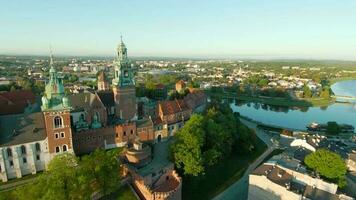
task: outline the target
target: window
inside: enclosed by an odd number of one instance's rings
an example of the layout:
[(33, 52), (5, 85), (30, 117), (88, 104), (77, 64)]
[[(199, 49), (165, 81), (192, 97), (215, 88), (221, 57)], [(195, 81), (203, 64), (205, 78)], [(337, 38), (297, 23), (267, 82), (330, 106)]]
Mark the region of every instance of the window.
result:
[(41, 151), (40, 144), (38, 143), (36, 143), (35, 146), (36, 151)]
[(131, 136), (133, 134), (133, 130), (131, 130)]
[(63, 152), (66, 152), (67, 150), (67, 145), (63, 145)]
[(40, 161), (38, 160), (40, 160), (40, 155), (36, 155), (36, 160)]
[(13, 167), (14, 165), (13, 161), (11, 160), (9, 161), (10, 167)]
[(8, 157), (12, 157), (12, 150), (9, 148), (7, 148), (7, 155)]
[(58, 153), (60, 152), (60, 147), (58, 146), (55, 148), (55, 152)]
[(56, 116), (54, 119), (54, 128), (59, 128), (63, 126), (62, 119), (60, 116)]
[(26, 164), (27, 162), (27, 160), (24, 156), (23, 161), (23, 163)]
[(57, 133), (55, 133), (55, 139), (58, 139), (59, 138), (59, 134)]
[(116, 132), (116, 138), (118, 138), (118, 134)]
[(125, 132), (124, 130), (123, 135), (126, 136), (126, 131)]
[(63, 132), (60, 133), (61, 138), (64, 138), (65, 137), (65, 133)]
[(26, 153), (26, 148), (23, 144), (21, 147), (21, 151), (22, 155), (25, 155)]

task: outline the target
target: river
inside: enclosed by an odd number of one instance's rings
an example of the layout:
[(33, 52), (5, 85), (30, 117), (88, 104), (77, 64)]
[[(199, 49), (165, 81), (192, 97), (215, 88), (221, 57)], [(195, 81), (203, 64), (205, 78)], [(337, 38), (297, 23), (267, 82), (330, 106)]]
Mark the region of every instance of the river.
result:
[[(352, 125), (356, 128), (356, 104), (348, 104), (336, 103), (326, 107), (295, 108), (291, 108), (278, 106), (272, 106), (258, 103), (232, 102), (230, 105), (233, 110), (240, 113), (241, 115), (263, 123), (288, 128), (304, 130), (308, 124), (312, 122), (325, 123), (329, 121), (335, 121), (341, 124), (343, 123)], [(356, 96), (356, 80), (352, 80), (348, 81), (343, 81), (335, 83), (331, 87), (335, 95), (346, 96)]]

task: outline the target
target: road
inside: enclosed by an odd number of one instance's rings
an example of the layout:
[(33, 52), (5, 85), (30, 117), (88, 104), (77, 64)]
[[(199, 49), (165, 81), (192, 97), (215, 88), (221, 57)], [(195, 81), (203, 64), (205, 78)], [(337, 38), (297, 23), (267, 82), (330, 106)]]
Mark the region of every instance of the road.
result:
[(240, 119), (242, 123), (243, 123), (250, 128), (255, 130), (258, 137), (266, 143), (268, 147), (266, 151), (255, 160), (247, 169), (242, 177), (228, 188), (224, 191), (215, 197), (214, 200), (247, 200), (248, 196), (249, 174), (268, 156), (275, 148), (271, 140), (271, 137), (263, 131), (259, 129), (257, 129), (257, 125), (255, 123), (242, 119)]

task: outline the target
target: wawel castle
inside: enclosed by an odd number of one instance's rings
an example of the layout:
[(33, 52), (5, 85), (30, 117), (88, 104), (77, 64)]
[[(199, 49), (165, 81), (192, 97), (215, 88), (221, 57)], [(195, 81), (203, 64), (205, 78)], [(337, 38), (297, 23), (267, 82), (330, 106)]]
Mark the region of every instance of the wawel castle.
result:
[[(125, 175), (130, 176), (134, 187), (140, 196), (146, 199), (164, 199), (169, 198), (180, 199), (181, 187), (181, 182), (170, 161), (162, 162), (162, 152), (156, 151), (167, 151), (165, 141), (183, 126), (193, 112), (198, 112), (204, 109), (207, 99), (203, 92), (193, 89), (184, 99), (169, 101), (165, 100), (157, 102), (154, 108), (155, 115), (145, 115), (138, 117), (138, 106), (135, 91), (134, 71), (128, 58), (126, 45), (121, 41), (117, 49), (117, 57), (114, 62), (114, 77), (110, 84), (102, 71), (98, 75), (98, 90), (94, 92), (87, 92), (69, 95), (65, 95), (63, 83), (54, 66), (52, 54), (50, 58), (49, 79), (46, 84), (44, 94), (41, 98), (36, 98), (30, 91), (19, 91), (0, 93), (0, 178), (4, 183), (10, 179), (19, 178), (45, 170), (48, 163), (54, 156), (66, 152), (78, 155), (87, 154), (98, 148), (108, 149), (126, 146), (126, 157), (121, 158), (125, 165)], [(150, 142), (157, 145), (153, 153), (144, 142)], [(182, 90), (182, 83), (178, 81), (176, 87)], [(156, 167), (149, 167), (150, 163)]]

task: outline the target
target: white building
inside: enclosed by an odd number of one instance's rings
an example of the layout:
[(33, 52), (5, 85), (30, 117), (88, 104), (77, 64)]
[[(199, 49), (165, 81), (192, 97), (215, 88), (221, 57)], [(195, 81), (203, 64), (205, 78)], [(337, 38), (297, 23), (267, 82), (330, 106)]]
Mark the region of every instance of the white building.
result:
[(42, 112), (38, 112), (27, 115), (25, 114), (6, 116), (2, 116), (0, 130), (1, 140), (0, 147), (0, 179), (4, 182), (10, 179), (16, 178), (20, 178), (25, 175), (34, 174), (45, 169), (50, 159), (47, 142), (44, 119)]

